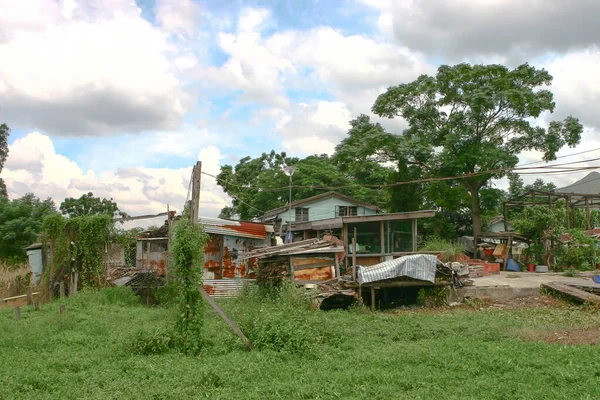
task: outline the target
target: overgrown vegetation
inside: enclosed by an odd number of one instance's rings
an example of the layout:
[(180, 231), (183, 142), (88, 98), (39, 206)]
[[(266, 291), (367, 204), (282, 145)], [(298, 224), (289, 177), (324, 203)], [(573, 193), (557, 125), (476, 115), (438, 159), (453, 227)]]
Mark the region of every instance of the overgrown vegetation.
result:
[(187, 354), (196, 354), (202, 349), (204, 342), (202, 335), (202, 329), (204, 317), (204, 309), (201, 295), (198, 289), (202, 283), (203, 259), (204, 245), (208, 237), (204, 232), (201, 225), (190, 221), (185, 215), (174, 224), (171, 246), (171, 266), (166, 284), (152, 290), (165, 309), (177, 309), (177, 317), (172, 327), (164, 328), (157, 328), (149, 331), (141, 330), (136, 333), (132, 346), (139, 354), (160, 354), (173, 348)]
[(171, 254), (173, 262), (172, 267), (174, 271), (175, 281), (171, 283), (177, 288), (179, 309), (179, 317), (176, 324), (177, 344), (184, 353), (197, 353), (201, 345), (201, 330), (203, 319), (203, 305), (201, 296), (198, 289), (202, 282), (203, 260), (204, 245), (208, 237), (204, 232), (200, 224), (191, 222), (185, 216), (175, 223), (173, 235)]
[(45, 240), (53, 255), (50, 268), (46, 268), (47, 272), (45, 279), (59, 279), (74, 268), (80, 275), (80, 280), (83, 287), (89, 287), (100, 288), (104, 286), (105, 280), (102, 255), (105, 246), (109, 240), (113, 222), (112, 217), (106, 214), (91, 215), (66, 218), (55, 212), (45, 218), (42, 225)]
[[(289, 306), (267, 299), (249, 302), (249, 297), (218, 301), (257, 345), (257, 351), (250, 352), (214, 312), (206, 310), (202, 331), (205, 343), (197, 357), (183, 354), (163, 342), (179, 314), (175, 308), (143, 307), (125, 287), (97, 292), (85, 291), (64, 301), (66, 313), (60, 317), (58, 302), (43, 305), (39, 313), (26, 306), (21, 311), (21, 322), (15, 323), (12, 309), (0, 309), (0, 397), (14, 400), (38, 398), (65, 399), (100, 399), (125, 397), (133, 399), (339, 399), (445, 398), (450, 399), (562, 398), (600, 398), (597, 362), (600, 346), (570, 345), (553, 332), (599, 332), (600, 314), (581, 307), (540, 308), (509, 310), (469, 308), (447, 311), (376, 313), (308, 310), (298, 293), (284, 294), (299, 302), (289, 317), (285, 311)], [(160, 352), (133, 348), (138, 331), (152, 332), (155, 338), (151, 345), (163, 348)], [(556, 337), (553, 344), (540, 341), (547, 333)]]
[(466, 250), (465, 246), (457, 241), (447, 240), (443, 239), (438, 236), (432, 236), (426, 240), (423, 246), (421, 247), (420, 251), (437, 251), (441, 252), (441, 257), (443, 262), (457, 261), (462, 255), (463, 257)]

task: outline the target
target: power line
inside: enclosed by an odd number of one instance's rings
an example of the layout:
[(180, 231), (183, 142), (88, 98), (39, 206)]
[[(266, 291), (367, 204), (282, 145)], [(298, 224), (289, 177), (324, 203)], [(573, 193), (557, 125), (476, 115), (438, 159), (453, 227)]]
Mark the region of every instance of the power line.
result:
[[(574, 153), (557, 157), (555, 158), (557, 159), (569, 157), (577, 155), (583, 154), (600, 150), (600, 148), (596, 148), (594, 149), (588, 150), (576, 153)], [(541, 160), (540, 161), (536, 161), (523, 164), (517, 166), (519, 167), (523, 166), (536, 164), (545, 162), (547, 161)]]

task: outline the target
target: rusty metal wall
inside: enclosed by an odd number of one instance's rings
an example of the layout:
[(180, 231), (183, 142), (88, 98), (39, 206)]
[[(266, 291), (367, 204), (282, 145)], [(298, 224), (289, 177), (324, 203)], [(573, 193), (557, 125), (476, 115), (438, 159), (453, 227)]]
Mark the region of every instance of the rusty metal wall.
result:
[(204, 279), (222, 279), (222, 264), (223, 236), (219, 235), (210, 235), (210, 239), (206, 242), (204, 250)]

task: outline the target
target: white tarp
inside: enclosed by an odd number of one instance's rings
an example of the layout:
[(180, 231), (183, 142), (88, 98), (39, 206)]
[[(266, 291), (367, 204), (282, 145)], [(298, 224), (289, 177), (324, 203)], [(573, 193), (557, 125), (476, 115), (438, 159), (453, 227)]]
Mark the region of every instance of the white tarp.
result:
[(440, 262), (435, 255), (423, 254), (416, 254), (398, 258), (371, 266), (365, 267), (359, 266), (357, 274), (359, 284), (370, 283), (403, 276), (435, 283), (436, 266)]

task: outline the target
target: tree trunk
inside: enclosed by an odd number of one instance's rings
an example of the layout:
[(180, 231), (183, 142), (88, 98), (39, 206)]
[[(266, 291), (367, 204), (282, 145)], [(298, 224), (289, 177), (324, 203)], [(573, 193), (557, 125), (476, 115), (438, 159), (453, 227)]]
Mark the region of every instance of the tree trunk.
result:
[(469, 182), (468, 187), (471, 197), (471, 210), (473, 227), (474, 245), (474, 253), (477, 254), (478, 243), (479, 237), (481, 233), (481, 213), (479, 195), (479, 185), (473, 182)]

